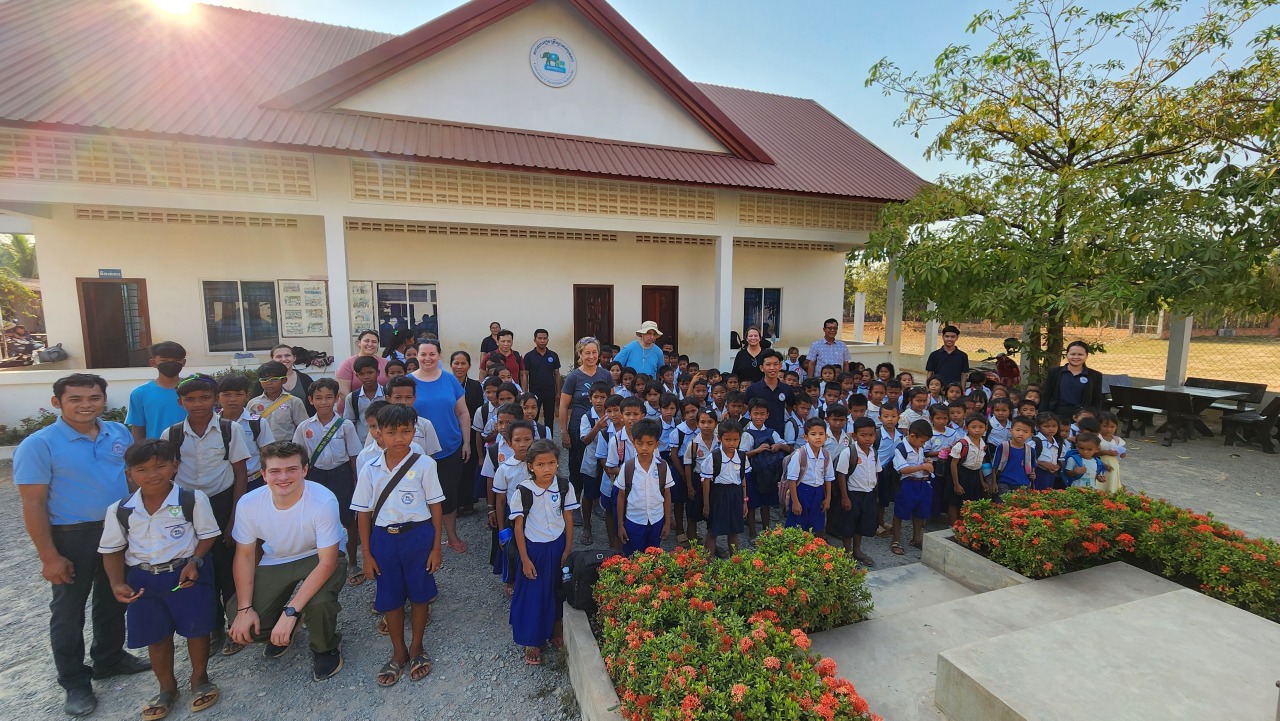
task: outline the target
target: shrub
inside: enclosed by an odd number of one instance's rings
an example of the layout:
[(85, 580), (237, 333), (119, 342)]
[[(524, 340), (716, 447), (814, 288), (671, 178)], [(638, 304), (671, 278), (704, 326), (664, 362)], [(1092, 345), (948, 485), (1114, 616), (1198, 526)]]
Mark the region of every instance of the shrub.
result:
[(1114, 560), (1127, 561), (1270, 620), (1280, 620), (1280, 545), (1269, 539), (1247, 539), (1243, 533), (1213, 519), (1159, 499), (1121, 491), (1113, 495), (1080, 487), (1055, 491), (1019, 491), (1005, 496), (1003, 505), (987, 500), (966, 503), (955, 527), (957, 541), (1026, 577), (1037, 578), (1073, 571)]
[[(41, 407), (34, 416), (22, 419), (15, 428), (0, 423), (0, 446), (16, 445), (29, 436), (55, 422), (59, 416), (51, 410)], [(123, 407), (107, 408), (101, 416), (104, 420), (114, 421), (123, 423), (127, 413), (127, 408)]]
[(845, 554), (798, 529), (774, 529), (759, 536), (757, 550), (740, 552), (727, 561), (710, 563), (700, 550), (681, 549), (668, 554), (655, 547), (629, 558), (617, 557), (604, 562), (596, 590), (606, 666), (622, 700), (621, 714), (629, 721), (644, 719), (834, 719), (865, 721), (874, 717), (848, 681), (836, 677), (836, 662), (811, 656), (806, 630), (823, 630), (863, 618), (870, 609), (870, 597), (863, 584), (864, 575)]

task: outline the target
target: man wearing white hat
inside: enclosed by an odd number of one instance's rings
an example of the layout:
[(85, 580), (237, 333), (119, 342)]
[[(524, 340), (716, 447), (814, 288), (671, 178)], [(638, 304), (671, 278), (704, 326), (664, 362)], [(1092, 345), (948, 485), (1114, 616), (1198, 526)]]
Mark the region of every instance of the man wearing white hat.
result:
[(661, 334), (655, 321), (644, 321), (636, 332), (637, 339), (624, 346), (614, 359), (625, 367), (630, 367), (641, 373), (654, 377), (663, 362), (663, 354), (661, 349), (656, 345), (656, 341)]

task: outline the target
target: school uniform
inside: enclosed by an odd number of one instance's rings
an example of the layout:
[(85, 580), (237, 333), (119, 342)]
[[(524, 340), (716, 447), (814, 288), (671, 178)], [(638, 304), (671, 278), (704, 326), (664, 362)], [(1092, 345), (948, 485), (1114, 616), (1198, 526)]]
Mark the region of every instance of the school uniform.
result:
[(367, 443), (368, 429), (364, 419), (364, 413), (372, 403), (381, 400), (385, 400), (385, 393), (382, 385), (375, 385), (374, 393), (370, 396), (362, 386), (351, 392), (343, 409), (342, 416), (353, 423), (356, 429), (359, 440), (362, 444)]
[[(380, 457), (385, 450), (375, 442), (368, 444), (363, 447), (357, 457), (356, 464), (356, 470), (357, 480), (362, 469), (375, 458)], [(409, 450), (411, 454), (416, 453), (422, 455), (427, 455), (421, 446), (415, 441), (410, 443)]]
[[(260, 449), (275, 441), (268, 422), (260, 419), (255, 419), (246, 412), (242, 412), (240, 418), (233, 421), (243, 428), (245, 438), (249, 456), (246, 460), (246, 471), (247, 483), (246, 490), (253, 490), (264, 485), (261, 468)], [(252, 420), (257, 420), (258, 434), (254, 436)], [(219, 414), (214, 414), (215, 420), (223, 417)]]
[(878, 429), (882, 427), (883, 423), (880, 418), (880, 406), (868, 401), (867, 410), (867, 414), (873, 421)]
[(805, 380), (807, 376), (802, 365), (799, 361), (784, 360), (782, 364), (782, 372), (796, 372), (800, 377), (801, 383)]
[[(613, 501), (613, 479), (606, 471), (611, 453), (615, 452), (618, 434), (623, 433), (623, 426), (609, 422), (603, 431), (597, 445), (597, 459), (600, 465), (600, 490), (601, 504), (608, 516), (616, 518), (616, 505)], [(625, 444), (622, 450), (626, 450)]]
[(273, 437), (283, 440), (292, 438), (297, 426), (307, 419), (309, 414), (303, 401), (287, 391), (283, 391), (275, 400), (268, 399), (265, 394), (257, 396), (246, 404), (245, 411), (263, 419), (270, 425)]
[(923, 445), (917, 450), (905, 439), (895, 447), (892, 463), (901, 478), (901, 484), (894, 498), (894, 517), (900, 520), (927, 519), (931, 516), (932, 510), (933, 493), (930, 481), (931, 475), (928, 471), (918, 470), (902, 476), (902, 468), (920, 465), (927, 460)]
[[(433, 425), (429, 419), (419, 417), (415, 423), (414, 437), (412, 443), (416, 444), (428, 454), (433, 456), (443, 450)], [(378, 448), (377, 443), (371, 436), (367, 436), (363, 442), (363, 448)]]
[[(817, 452), (807, 443), (792, 455), (785, 470), (784, 479), (789, 483), (796, 482), (795, 494), (802, 508), (801, 514), (794, 513), (794, 504), (788, 501), (786, 509), (787, 515), (785, 523), (786, 527), (799, 527), (819, 535), (826, 529), (826, 515), (822, 505), (828, 488), (827, 484), (835, 480), (835, 472), (833, 458), (824, 446)], [(805, 468), (801, 471), (801, 454), (804, 454)]]
[(586, 438), (599, 420), (601, 415), (593, 407), (583, 414), (579, 424), (579, 438), (584, 444), (583, 458), (579, 470), (582, 479), (583, 499), (597, 500), (601, 495), (599, 482), (600, 470), (596, 452), (599, 443), (604, 434), (605, 429), (601, 429), (587, 446)]
[(961, 434), (957, 429), (947, 425), (941, 432), (935, 428), (931, 437), (926, 443), (924, 449), (927, 454), (938, 454), (934, 460), (935, 470), (932, 486), (933, 494), (932, 509), (943, 509), (948, 505), (950, 482), (950, 470), (949, 457), (950, 447)]
[(665, 522), (665, 507), (667, 490), (675, 486), (671, 466), (654, 455), (648, 468), (643, 467), (638, 458), (630, 459), (621, 467), (614, 481), (615, 489), (625, 489), (628, 468), (633, 468), (630, 490), (625, 497), (626, 514), (622, 521), (628, 537), (622, 553), (626, 555), (652, 547), (661, 547), (661, 532)]
[[(176, 632), (184, 638), (206, 637), (213, 632), (217, 617), (213, 567), (207, 558), (198, 559), (198, 577), (191, 586), (175, 590), (186, 565), (194, 557), (198, 542), (221, 535), (207, 495), (195, 490), (192, 519), (188, 521), (181, 506), (179, 486), (174, 485), (154, 515), (146, 512), (140, 490), (111, 505), (106, 512), (98, 552), (103, 555), (124, 551), (127, 585), (142, 594), (126, 608), (127, 646), (136, 650), (169, 639)], [(127, 509), (128, 514), (128, 535), (119, 520), (119, 508)]]
[(1033, 446), (1027, 444), (1020, 448), (1013, 446), (1010, 441), (996, 446), (992, 456), (992, 466), (997, 476), (998, 490), (1001, 495), (1013, 491), (1030, 486), (1033, 478), (1037, 475), (1035, 465)]
[(782, 437), (785, 443), (794, 447), (804, 442), (804, 426), (807, 419), (801, 419), (798, 415), (793, 412), (788, 412), (784, 420), (784, 429)]
[(988, 443), (994, 446), (1009, 441), (1012, 424), (1012, 417), (1008, 418), (1002, 424), (994, 415), (988, 418), (989, 426), (989, 430), (987, 436)]
[(899, 429), (905, 432), (909, 431), (910, 426), (914, 421), (921, 420), (929, 421), (928, 411), (918, 412), (911, 408), (908, 408), (901, 412), (898, 424)]
[(644, 405), (645, 417), (648, 418), (660, 419), (661, 415), (660, 409), (656, 408), (647, 402)]
[[(944, 496), (948, 506), (961, 506), (964, 502), (978, 500), (987, 497), (986, 485), (982, 473), (982, 468), (987, 456), (986, 443), (973, 443), (966, 437), (954, 440), (949, 449), (948, 468), (951, 460), (957, 461), (957, 477), (944, 484), (945, 488)], [(964, 494), (957, 495), (954, 489), (956, 482), (963, 488)]]
[[(515, 458), (514, 453), (508, 449), (506, 454), (494, 470), (492, 476), (493, 480), (492, 485), (496, 500), (500, 495), (507, 510), (512, 507), (512, 497), (520, 483), (531, 477), (526, 462)], [(491, 528), (491, 545), (490, 562), (494, 574), (501, 576), (504, 582), (509, 583), (514, 580), (514, 574), (520, 570), (508, 568), (506, 555), (503, 551), (503, 544), (513, 542), (505, 531), (501, 535), (497, 528)], [(510, 528), (509, 522), (505, 527)], [(503, 540), (504, 536), (509, 538)]]
[[(743, 510), (744, 495), (750, 498), (746, 485), (747, 475), (752, 472), (741, 449), (731, 458), (720, 447), (703, 459), (699, 472), (703, 483), (712, 483), (709, 494), (709, 505), (710, 517), (707, 521), (709, 533), (714, 536), (740, 534), (746, 525)], [(718, 456), (720, 460), (720, 472), (715, 473), (715, 460)]]
[(1064, 471), (1074, 471), (1082, 468), (1084, 472), (1080, 477), (1065, 476), (1070, 487), (1098, 488), (1100, 481), (1099, 476), (1105, 477), (1106, 468), (1101, 461), (1101, 457), (1097, 456), (1090, 459), (1083, 458), (1078, 451), (1073, 449), (1067, 453), (1064, 462)]
[[(436, 463), (428, 454), (418, 456), (394, 488), (372, 522), (368, 551), (376, 562), (380, 572), (376, 586), (374, 608), (379, 614), (402, 608), (406, 600), (414, 604), (428, 603), (437, 596), (437, 588), (434, 575), (426, 570), (428, 558), (437, 545), (437, 533), (432, 521), (430, 504), (443, 502), (444, 496), (438, 477)], [(416, 454), (410, 452), (394, 466), (389, 465), (384, 451), (362, 468), (349, 507), (354, 512), (372, 512), (388, 483)]]
[(633, 393), (624, 386), (620, 384), (616, 386), (612, 389), (612, 394), (617, 395), (625, 399), (633, 396)]
[[(562, 582), (561, 563), (566, 545), (564, 511), (573, 511), (580, 507), (572, 486), (567, 484), (561, 499), (558, 484), (554, 480), (550, 488), (542, 489), (530, 478), (520, 482), (512, 497), (510, 520), (524, 516), (523, 532), (526, 552), (536, 571), (536, 579), (528, 579), (520, 569), (516, 572), (509, 616), (515, 644), (526, 647), (541, 647), (551, 638), (555, 623), (562, 618), (563, 605), (557, 598), (556, 587)], [(531, 501), (530, 508), (526, 509), (520, 488), (528, 489)]]
[[(350, 528), (355, 522), (354, 512), (350, 508), (356, 483), (352, 459), (358, 456), (362, 448), (352, 423), (337, 415), (327, 423), (322, 423), (317, 416), (312, 416), (299, 425), (292, 438), (293, 442), (305, 448), (308, 454), (308, 480), (319, 483), (329, 489), (338, 500), (341, 524)], [(328, 435), (329, 441), (323, 442)]]
[(704, 460), (720, 448), (714, 437), (709, 444), (703, 439), (701, 433), (697, 432), (687, 438), (681, 453), (681, 458), (685, 468), (685, 474), (692, 489), (692, 493), (688, 493), (687, 487), (686, 517), (692, 524), (710, 520), (702, 514), (702, 486), (703, 480), (700, 472)]
[(879, 462), (875, 445), (865, 451), (856, 443), (842, 451), (835, 461), (835, 471), (838, 479), (843, 477), (846, 491), (852, 508), (844, 510), (842, 500), (834, 489), (827, 525), (831, 532), (843, 539), (859, 536), (867, 537), (876, 535), (879, 505), (877, 491)]
[(877, 455), (880, 465), (880, 469), (877, 486), (877, 494), (879, 502), (881, 508), (888, 508), (896, 495), (899, 484), (899, 479), (892, 464), (895, 447), (900, 443), (906, 443), (906, 436), (895, 428), (889, 428), (882, 426), (878, 430)]
[(495, 417), (497, 406), (487, 401), (477, 409), (473, 415), (471, 427), (473, 431), (482, 435), (486, 435), (486, 430), (489, 426), (489, 422), (491, 418)]
[[(781, 451), (765, 451), (753, 456), (749, 459), (753, 477), (753, 486), (749, 495), (749, 508), (774, 507), (779, 506), (779, 482), (782, 476), (785, 453)], [(750, 438), (749, 448), (742, 449), (744, 453), (759, 446), (783, 443), (782, 437), (773, 429), (766, 426), (757, 426), (753, 423), (748, 423), (743, 430), (743, 440)]]
[(1040, 452), (1036, 459), (1038, 471), (1032, 485), (1037, 490), (1046, 490), (1056, 487), (1063, 488), (1066, 484), (1061, 478), (1061, 469), (1057, 472), (1050, 472), (1038, 467), (1039, 462), (1054, 463), (1061, 467), (1066, 451), (1063, 442), (1056, 437), (1050, 439), (1042, 433), (1037, 432), (1033, 439), (1039, 441)]

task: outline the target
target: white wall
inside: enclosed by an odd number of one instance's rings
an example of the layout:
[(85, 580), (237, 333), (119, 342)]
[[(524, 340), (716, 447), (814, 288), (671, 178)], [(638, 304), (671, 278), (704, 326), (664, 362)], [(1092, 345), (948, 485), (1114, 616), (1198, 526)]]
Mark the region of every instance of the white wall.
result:
[[(338, 107), (374, 114), (440, 120), (718, 152), (727, 150), (627, 56), (563, 0), (543, 0), (347, 99)], [(567, 43), (577, 59), (577, 76), (566, 87), (552, 88), (541, 83), (532, 73), (529, 62), (530, 48), (542, 37), (555, 37)]]

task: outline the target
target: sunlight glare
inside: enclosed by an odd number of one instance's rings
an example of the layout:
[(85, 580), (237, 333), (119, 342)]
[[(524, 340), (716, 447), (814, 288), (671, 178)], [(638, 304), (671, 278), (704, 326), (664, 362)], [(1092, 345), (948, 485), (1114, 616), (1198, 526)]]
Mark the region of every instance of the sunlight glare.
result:
[(186, 15), (190, 13), (193, 8), (194, 4), (193, 0), (152, 0), (152, 4), (158, 9), (167, 13), (178, 15)]

